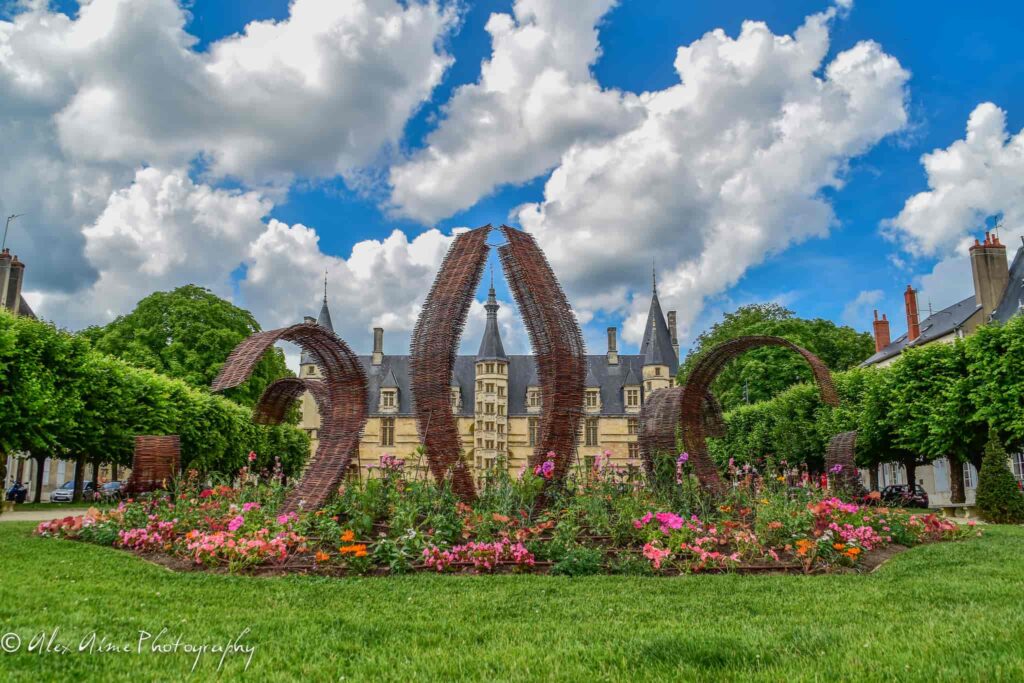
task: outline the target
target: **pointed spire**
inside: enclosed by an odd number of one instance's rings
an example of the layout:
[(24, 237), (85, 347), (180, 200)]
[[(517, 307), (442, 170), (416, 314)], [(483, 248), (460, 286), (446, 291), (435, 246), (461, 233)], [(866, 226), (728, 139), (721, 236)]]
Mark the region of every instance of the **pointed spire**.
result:
[(678, 356), (673, 352), (672, 336), (661, 308), (656, 289), (653, 293), (643, 339), (640, 349), (644, 365), (662, 365), (667, 366), (670, 375), (674, 375), (678, 368)]
[(654, 296), (657, 297), (657, 287), (656, 272), (656, 268), (654, 260), (652, 258), (652, 291)]
[(317, 320), (317, 324), (322, 327), (329, 329), (332, 332), (334, 332), (331, 316), (328, 306), (327, 291), (327, 271), (325, 268), (324, 283), (324, 292), (321, 309)]
[(485, 330), (477, 356), (477, 360), (507, 360), (501, 339), (497, 319), (497, 312), (500, 307), (497, 301), (493, 282), (489, 289), (488, 298), (484, 306), (487, 313)]

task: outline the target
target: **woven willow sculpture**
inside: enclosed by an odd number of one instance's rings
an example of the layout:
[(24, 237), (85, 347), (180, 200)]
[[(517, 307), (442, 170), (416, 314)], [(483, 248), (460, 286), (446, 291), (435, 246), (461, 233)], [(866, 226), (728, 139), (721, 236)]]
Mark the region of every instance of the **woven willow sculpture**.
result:
[(176, 435), (155, 436), (147, 435), (135, 436), (131, 474), (125, 488), (125, 494), (136, 495), (164, 488), (178, 475), (180, 466), (180, 438)]
[(456, 419), (451, 405), (450, 386), (458, 348), (468, 312), (481, 277), (489, 249), (485, 242), (492, 226), (488, 225), (458, 235), (449, 249), (421, 311), (412, 335), (410, 357), (410, 373), (417, 429), (424, 448), (429, 469), (438, 483), (451, 474), (453, 491), (464, 501), (475, 499), (475, 489), (472, 476), (461, 455), (461, 440)]
[[(549, 452), (555, 453), (555, 471), (550, 484), (562, 484), (574, 457), (583, 404), (586, 361), (581, 331), (569, 303), (544, 255), (530, 235), (504, 225), (500, 228), (508, 243), (498, 249), (503, 269), (528, 331), (537, 366), (542, 402), (538, 441), (529, 465), (541, 464)], [(411, 379), (417, 425), (430, 470), (439, 482), (450, 474), (455, 492), (465, 501), (475, 498), (474, 482), (461, 454), (461, 440), (450, 402), (450, 386), (459, 340), (490, 248), (485, 243), (492, 226), (488, 225), (459, 235), (454, 241), (433, 284), (415, 328), (411, 346)]]
[[(653, 471), (653, 457), (655, 453), (675, 450), (677, 428), (681, 430), (696, 476), (703, 487), (714, 492), (722, 492), (723, 484), (717, 468), (708, 453), (706, 438), (724, 436), (725, 428), (720, 406), (710, 392), (711, 384), (728, 362), (752, 349), (771, 346), (787, 348), (801, 355), (810, 365), (823, 402), (838, 407), (839, 401), (828, 367), (813, 353), (783, 338), (770, 336), (745, 336), (718, 345), (702, 356), (691, 371), (686, 386), (655, 391), (642, 409), (640, 444), (642, 457), (649, 473)], [(838, 474), (843, 482), (850, 485), (856, 477), (854, 463), (855, 431), (833, 437), (826, 455), (826, 464), (829, 469), (841, 464)]]
[(543, 253), (531, 235), (506, 226), (501, 226), (508, 243), (498, 249), (505, 274), (529, 334), (538, 372), (542, 406), (537, 444), (530, 460), (530, 467), (537, 467), (553, 452), (555, 468), (552, 485), (563, 483), (575, 456), (583, 410), (586, 372), (586, 354), (581, 331), (570, 305)]
[(302, 323), (293, 326), (254, 334), (235, 347), (211, 387), (214, 392), (234, 387), (246, 381), (266, 351), (278, 341), (289, 341), (298, 345), (312, 356), (324, 379), (320, 382), (292, 378), (276, 381), (265, 390), (254, 412), (254, 422), (273, 424), (282, 420), (289, 405), (307, 390), (311, 391), (321, 412), (321, 426), (317, 451), (298, 484), (285, 500), (282, 510), (317, 509), (323, 506), (342, 480), (358, 447), (360, 436), (367, 417), (367, 378), (358, 358), (341, 339), (328, 330), (313, 323)]

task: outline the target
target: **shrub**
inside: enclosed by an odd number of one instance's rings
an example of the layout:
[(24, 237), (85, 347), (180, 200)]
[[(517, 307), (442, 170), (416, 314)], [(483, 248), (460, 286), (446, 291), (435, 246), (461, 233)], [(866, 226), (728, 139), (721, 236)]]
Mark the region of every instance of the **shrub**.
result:
[(552, 574), (571, 576), (581, 576), (597, 574), (603, 572), (604, 553), (599, 549), (580, 546), (568, 550), (562, 559), (553, 566)]
[(1008, 467), (1008, 457), (997, 437), (992, 434), (987, 445), (978, 483), (976, 503), (983, 519), (990, 522), (1019, 524), (1024, 522), (1024, 496), (1021, 492), (1016, 481)]

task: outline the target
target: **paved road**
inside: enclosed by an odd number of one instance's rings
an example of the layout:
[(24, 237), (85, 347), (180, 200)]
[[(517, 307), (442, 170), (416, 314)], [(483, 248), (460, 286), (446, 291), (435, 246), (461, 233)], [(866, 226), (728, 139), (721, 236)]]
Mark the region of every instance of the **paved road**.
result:
[(87, 511), (87, 508), (56, 508), (52, 510), (41, 509), (7, 512), (0, 514), (0, 523), (7, 522), (25, 522), (30, 521), (34, 522), (47, 521), (53, 519), (82, 515)]

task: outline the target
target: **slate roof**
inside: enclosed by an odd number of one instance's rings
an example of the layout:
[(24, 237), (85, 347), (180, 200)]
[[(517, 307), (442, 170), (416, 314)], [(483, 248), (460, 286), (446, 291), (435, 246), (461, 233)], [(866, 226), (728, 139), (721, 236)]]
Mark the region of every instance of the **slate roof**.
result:
[[(334, 332), (333, 324), (327, 302), (326, 291), (325, 294), (320, 312), (316, 322), (319, 326), (327, 328), (332, 332)], [(300, 364), (308, 364), (313, 362), (312, 358), (306, 351), (302, 351), (300, 359)]]
[(489, 289), (488, 299), (485, 305), (487, 316), (485, 329), (477, 355), (475, 360), (506, 360), (507, 358), (501, 339), (497, 321), (497, 312), (499, 308), (493, 285)]
[(1009, 269), (1009, 281), (1001, 303), (993, 313), (993, 318), (1004, 323), (1020, 311), (1024, 302), (1024, 248), (1020, 248), (1017, 252), (1013, 262)]
[(646, 328), (640, 350), (646, 364), (653, 365), (668, 365), (670, 375), (674, 376), (678, 369), (678, 358), (673, 348), (671, 335), (661, 308), (656, 288), (653, 292)]
[(920, 337), (908, 345), (906, 332), (887, 346), (864, 361), (861, 366), (867, 366), (872, 365), (897, 355), (909, 346), (919, 346), (950, 334), (963, 325), (980, 307), (977, 303), (975, 295), (971, 296), (951, 306), (936, 312), (922, 320), (920, 324), (921, 332)]
[[(642, 369), (649, 357), (657, 358), (659, 364), (668, 365), (673, 376), (678, 368), (666, 322), (662, 316), (659, 323), (648, 324), (649, 332), (641, 348), (648, 348), (647, 354), (626, 355), (618, 354), (618, 365), (610, 365), (605, 354), (587, 355), (586, 387), (600, 388), (601, 406), (600, 415), (625, 415), (624, 386), (642, 386)], [(457, 415), (471, 418), (475, 413), (476, 361), (483, 358), (505, 360), (508, 364), (508, 416), (536, 415), (526, 410), (527, 389), (540, 386), (533, 355), (508, 355), (504, 352), (496, 319), (489, 309), (487, 326), (478, 356), (460, 355), (456, 359), (451, 385), (460, 389), (462, 409)], [(380, 366), (372, 365), (372, 356), (358, 356), (368, 378), (368, 404), (371, 416), (379, 416), (380, 392), (382, 388), (398, 388), (397, 411), (387, 412), (388, 416), (412, 416), (413, 410), (409, 366), (410, 357), (406, 355), (384, 355)], [(325, 301), (317, 322), (332, 330), (330, 315)], [(651, 308), (652, 314), (661, 316), (661, 309), (655, 293)], [(492, 287), (487, 306), (493, 305), (496, 313), (497, 305)], [(303, 352), (301, 361), (304, 365), (313, 361)], [(656, 339), (652, 343), (649, 338), (651, 329)]]
[[(601, 415), (626, 415), (623, 388), (626, 384), (642, 386), (638, 378), (642, 375), (643, 357), (639, 355), (619, 355), (619, 365), (608, 365), (606, 355), (588, 355), (588, 377), (593, 377), (601, 397)], [(413, 416), (412, 394), (410, 388), (409, 357), (404, 355), (384, 355), (381, 366), (373, 366), (371, 356), (358, 356), (368, 377), (368, 402), (371, 417), (381, 415), (379, 411), (380, 390), (388, 388), (393, 378), (398, 387), (398, 412), (388, 412), (389, 416)], [(526, 405), (527, 389), (539, 386), (533, 355), (507, 355), (509, 375), (508, 415), (513, 416), (537, 415), (528, 411)], [(463, 407), (458, 416), (473, 417), (475, 410), (475, 356), (457, 356), (451, 387), (459, 386)]]
[[(937, 312), (921, 321), (921, 336), (911, 344), (907, 344), (906, 333), (895, 340), (888, 346), (865, 360), (860, 366), (869, 366), (897, 355), (908, 346), (918, 346), (945, 336), (964, 324), (980, 307), (974, 294), (963, 300)], [(1012, 263), (1009, 268), (1009, 281), (1000, 303), (992, 313), (992, 319), (1004, 323), (1024, 309), (1024, 246), (1018, 250)]]
[(18, 315), (25, 317), (29, 317), (35, 319), (36, 315), (24, 297), (21, 297), (19, 301), (19, 308)]

